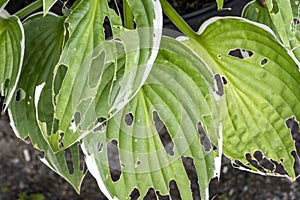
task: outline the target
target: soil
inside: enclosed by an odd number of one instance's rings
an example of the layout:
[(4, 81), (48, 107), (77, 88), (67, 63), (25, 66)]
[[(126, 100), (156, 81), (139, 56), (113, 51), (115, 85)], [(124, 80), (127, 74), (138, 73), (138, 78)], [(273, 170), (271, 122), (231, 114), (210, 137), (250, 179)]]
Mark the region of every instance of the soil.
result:
[[(98, 188), (97, 183), (90, 174), (87, 174), (82, 185), (81, 192), (79, 196), (72, 187), (66, 181), (56, 174), (41, 162), (39, 158), (42, 154), (31, 145), (17, 138), (9, 126), (8, 116), (0, 116), (0, 200), (27, 200), (31, 199), (36, 200), (63, 200), (67, 199), (78, 200), (105, 200), (105, 197)], [(287, 178), (282, 178), (258, 175), (236, 169), (232, 167), (229, 160), (223, 157), (223, 161), (220, 180), (213, 179), (210, 184), (210, 199), (221, 200), (238, 200), (242, 199), (247, 200), (293, 200), (300, 199), (300, 180), (291, 183)], [(211, 0), (186, 0), (178, 1), (172, 0), (171, 2), (180, 13), (186, 13), (191, 11), (196, 7), (202, 7), (210, 5)], [(24, 0), (22, 1), (11, 1), (8, 7), (11, 14), (33, 1), (31, 0)]]

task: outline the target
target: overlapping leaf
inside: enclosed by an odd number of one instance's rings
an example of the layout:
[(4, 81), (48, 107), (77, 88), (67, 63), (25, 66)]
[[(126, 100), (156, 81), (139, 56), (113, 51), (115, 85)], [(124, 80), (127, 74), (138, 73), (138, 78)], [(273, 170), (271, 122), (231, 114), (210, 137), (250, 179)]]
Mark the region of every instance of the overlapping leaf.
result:
[(299, 1), (293, 0), (266, 0), (266, 4), (267, 6), (272, 20), (280, 39), (286, 48), (290, 50), (295, 56), (299, 61), (300, 55), (300, 47), (299, 49), (300, 41), (300, 33), (299, 20), (300, 22), (299, 13)]
[[(63, 43), (64, 30), (63, 26), (64, 18), (49, 14), (45, 17), (41, 14), (36, 14), (27, 19), (24, 23), (25, 34), (26, 38), (26, 47), (24, 64), (19, 82), (17, 86), (17, 91), (9, 108), (10, 115), (14, 132), (22, 139), (30, 137), (32, 144), (37, 148), (45, 152), (45, 156), (42, 160), (53, 170), (70, 182), (73, 187), (78, 191), (85, 173), (80, 168), (79, 163), (80, 159), (77, 144), (73, 145), (70, 149), (72, 156), (66, 160), (63, 152), (54, 154), (39, 128), (44, 128), (44, 125), (38, 121), (50, 120), (53, 118), (52, 97), (51, 99), (53, 72), (54, 68), (59, 59)], [(67, 165), (71, 160), (73, 164), (73, 172), (71, 174)]]
[(0, 0), (0, 13), (1, 11), (5, 6), (8, 2), (8, 0)]
[[(0, 58), (0, 92), (2, 96), (5, 96), (4, 104), (9, 104), (15, 89), (21, 70), (23, 60), (24, 52), (24, 34), (23, 27), (20, 21), (17, 17), (9, 15), (5, 10), (0, 8)], [(4, 6), (6, 2), (2, 2), (2, 6)]]
[[(224, 153), (232, 159), (242, 161), (244, 168), (250, 168), (252, 169), (259, 168), (263, 173), (276, 174), (281, 164), (289, 177), (294, 178), (295, 174), (293, 168), (294, 160), (291, 154), (295, 149), (293, 140), (290, 132), (285, 123), (288, 118), (295, 117), (298, 121), (300, 118), (300, 106), (299, 102), (300, 96), (300, 75), (296, 65), (285, 49), (279, 44), (272, 34), (268, 32), (266, 27), (259, 27), (249, 21), (236, 18), (224, 18), (222, 19), (214, 18), (203, 25), (200, 31), (200, 35), (196, 42), (190, 42), (190, 46), (197, 50), (216, 72), (220, 73), (224, 78), (226, 84), (225, 90), (228, 114), (225, 121), (223, 134), (224, 138)], [(271, 167), (267, 167), (259, 162), (267, 160), (271, 163)], [(260, 158), (254, 158), (253, 154), (261, 154)]]
[(54, 5), (57, 0), (43, 0), (43, 12), (45, 16), (49, 11), (53, 5)]
[[(48, 137), (49, 142), (54, 151), (59, 151), (64, 144), (64, 147), (69, 146), (77, 140), (81, 136), (76, 133), (72, 121), (76, 113), (80, 115), (81, 123), (87, 124), (84, 130), (82, 126), (81, 133), (89, 132), (97, 118), (95, 99), (101, 89), (102, 85), (105, 81), (101, 76), (109, 63), (116, 63), (117, 59), (117, 51), (114, 40), (110, 41), (105, 41), (104, 26), (102, 24), (110, 22), (106, 28), (106, 32), (111, 28), (113, 35), (121, 40), (126, 52), (126, 63), (123, 76), (117, 78), (110, 79), (113, 83), (108, 94), (109, 108), (108, 112), (100, 114), (107, 117), (111, 116), (124, 106), (136, 93), (147, 77), (157, 54), (160, 39), (162, 23), (161, 16), (161, 10), (159, 2), (154, 0), (140, 1), (127, 0), (130, 7), (135, 18), (137, 30), (127, 30), (121, 27), (121, 19), (115, 12), (108, 7), (107, 1), (101, 0), (88, 0), (82, 1), (72, 8), (72, 12), (65, 22), (67, 30), (68, 39), (64, 47), (60, 61), (54, 73), (55, 78), (54, 83), (57, 87), (53, 90), (54, 113), (53, 126), (50, 133), (47, 131), (43, 134)], [(55, 83), (57, 76), (59, 80), (61, 70), (65, 72), (64, 80), (60, 86)], [(93, 62), (98, 59), (103, 59), (102, 66), (92, 68)], [(127, 31), (136, 32), (133, 38), (122, 38)], [(46, 127), (50, 127), (53, 123), (48, 123)]]
[(222, 9), (223, 8), (224, 0), (216, 0), (218, 7), (218, 9)]
[[(208, 183), (218, 170), (214, 162), (214, 152), (209, 137), (217, 146), (220, 132), (221, 114), (223, 110), (218, 110), (224, 102), (216, 88), (217, 81), (213, 74), (199, 58), (187, 47), (174, 39), (162, 38), (160, 50), (154, 66), (145, 84), (127, 106), (119, 112), (93, 133), (83, 138), (87, 165), (92, 174), (96, 178), (101, 189), (108, 198), (129, 199), (131, 192), (135, 189), (139, 191), (140, 198), (144, 197), (151, 187), (161, 195), (168, 195), (172, 184), (177, 184), (182, 199), (192, 199), (189, 179), (185, 170), (184, 161), (190, 164), (189, 169), (194, 165), (198, 175), (198, 182), (202, 198), (208, 197)], [(115, 150), (114, 156), (119, 156), (120, 163), (111, 163), (113, 159), (111, 149), (112, 145)], [(208, 137), (200, 136), (198, 131), (200, 123)], [(117, 180), (109, 170), (121, 172), (121, 177)], [(123, 70), (125, 60), (120, 59), (118, 74)], [(112, 70), (106, 72), (103, 76), (111, 77)], [(110, 81), (103, 91), (109, 91)], [(201, 145), (204, 137), (207, 145)], [(169, 141), (161, 138), (168, 138), (166, 131), (169, 135)], [(162, 130), (166, 126), (164, 137)], [(119, 153), (115, 153), (117, 148)]]

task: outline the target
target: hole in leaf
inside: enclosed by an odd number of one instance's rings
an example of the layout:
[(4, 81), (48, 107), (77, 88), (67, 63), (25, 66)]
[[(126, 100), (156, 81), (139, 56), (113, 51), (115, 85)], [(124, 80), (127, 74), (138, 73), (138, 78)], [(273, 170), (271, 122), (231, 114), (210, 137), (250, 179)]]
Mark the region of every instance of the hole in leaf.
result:
[(145, 200), (151, 200), (149, 199), (153, 200), (156, 200), (157, 198), (155, 191), (153, 188), (149, 188), (149, 189), (144, 198), (142, 199)]
[(156, 191), (157, 196), (159, 200), (170, 200), (169, 195), (161, 195), (159, 191)]
[(120, 161), (119, 156), (118, 142), (115, 140), (113, 140), (107, 144), (107, 152), (109, 167), (111, 177), (114, 182), (118, 181), (120, 178), (122, 172), (121, 169)]
[(198, 124), (198, 132), (200, 135), (200, 141), (201, 145), (205, 148), (203, 149), (208, 152), (209, 151), (212, 149), (212, 145), (210, 140), (207, 136), (205, 132), (201, 123), (200, 121)]
[(66, 66), (62, 65), (60, 65), (57, 70), (56, 75), (55, 73), (54, 84), (54, 90), (55, 96), (58, 94), (60, 89), (62, 85), (62, 83), (64, 79), (68, 69)]
[(81, 120), (81, 113), (80, 112), (76, 112), (74, 116), (74, 120), (76, 125), (79, 125)]
[(253, 155), (255, 159), (259, 162), (260, 166), (261, 166), (265, 169), (270, 170), (272, 173), (275, 169), (275, 165), (269, 160), (265, 157), (264, 156), (262, 152), (260, 151), (255, 151)]
[(195, 165), (194, 164), (193, 159), (189, 157), (184, 157), (182, 156), (181, 158), (187, 175), (190, 181), (191, 185), (190, 184), (191, 188), (192, 194), (194, 200), (199, 200), (201, 199), (200, 194), (200, 190), (198, 182), (198, 177)]
[[(94, 128), (93, 132), (101, 131), (99, 132), (101, 132), (105, 131), (107, 123), (107, 119), (102, 117), (101, 117), (97, 119), (95, 124), (96, 128)], [(99, 125), (100, 124), (102, 125)]]
[(138, 159), (135, 164), (135, 167), (138, 167), (141, 163), (140, 159), (139, 161)]
[(222, 78), (223, 85), (227, 85), (228, 82), (227, 81), (225, 77), (223, 75)]
[(59, 148), (63, 148), (64, 146), (63, 142), (62, 142), (64, 137), (64, 133), (62, 132), (60, 132), (59, 146)]
[(98, 142), (97, 145), (97, 152), (99, 153), (103, 151), (103, 146), (104, 146), (103, 142)]
[(249, 57), (253, 56), (254, 53), (252, 51), (238, 48), (237, 48), (233, 50), (228, 51), (230, 52), (227, 54), (233, 57), (240, 58), (238, 59), (242, 59), (251, 58)]
[(181, 197), (177, 184), (175, 180), (171, 180), (169, 183), (170, 193), (171, 199), (174, 200), (182, 200)]
[(108, 17), (105, 17), (103, 25), (104, 29), (105, 37), (105, 39), (107, 39), (111, 37), (112, 37), (113, 34), (112, 33), (111, 25), (110, 21)]
[(299, 19), (295, 18), (293, 20), (293, 24), (296, 25), (298, 25), (300, 23)]
[(219, 53), (217, 56), (218, 59), (221, 59), (221, 55)]
[(224, 90), (221, 76), (218, 74), (216, 74), (214, 78), (216, 80), (216, 84), (217, 88), (215, 89), (217, 89), (216, 94), (220, 96), (223, 96), (224, 94)]
[(88, 168), (86, 166), (85, 163), (85, 157), (80, 145), (79, 143), (78, 145), (79, 159), (80, 160), (79, 165), (79, 169), (82, 171), (86, 171), (84, 170)]
[(272, 4), (273, 6), (270, 12), (270, 13), (275, 14), (277, 14), (279, 12), (279, 8), (277, 2), (277, 0), (272, 0)]
[(64, 156), (67, 166), (68, 170), (70, 174), (74, 174), (74, 168), (73, 164), (72, 155), (70, 148), (68, 148), (64, 150)]
[(131, 193), (129, 196), (131, 199), (132, 200), (136, 200), (140, 197), (140, 193), (138, 189), (136, 187)]
[(23, 100), (24, 98), (25, 100), (26, 95), (25, 91), (21, 88), (19, 88), (16, 92), (16, 96), (15, 97), (17, 102), (19, 102)]
[(300, 160), (298, 154), (297, 155), (296, 151), (292, 151), (291, 154), (293, 156), (294, 160), (294, 168), (296, 176), (298, 176), (300, 173)]
[(259, 163), (255, 160), (253, 160), (251, 154), (250, 153), (246, 153), (245, 158), (246, 156), (246, 158), (249, 163), (260, 171), (264, 173), (266, 173), (266, 172), (263, 167), (259, 165)]
[[(286, 171), (281, 163), (279, 163), (276, 161), (272, 159), (271, 158), (271, 162), (275, 165), (275, 171), (273, 172), (283, 175), (288, 175), (287, 171)], [(282, 159), (281, 162), (283, 162)]]
[(238, 168), (240, 167), (250, 170), (252, 169), (248, 166), (244, 164), (240, 161), (239, 160), (235, 160), (232, 164), (233, 167)]
[(262, 67), (267, 64), (268, 60), (267, 58), (263, 58), (265, 59), (261, 60), (260, 64)]
[(290, 130), (290, 132), (294, 141), (295, 141), (296, 151), (299, 156), (300, 154), (300, 132), (299, 125), (296, 119), (294, 118), (296, 117), (292, 117), (288, 119), (287, 118), (286, 123), (287, 126)]
[(174, 151), (173, 150), (174, 146), (174, 142), (173, 142), (169, 133), (165, 125), (161, 120), (156, 111), (153, 111), (153, 120), (155, 124), (156, 129), (159, 135), (161, 141), (167, 153), (172, 156), (174, 155)]
[(134, 117), (132, 113), (129, 113), (125, 115), (125, 117), (124, 122), (125, 120), (126, 125), (131, 126), (132, 125), (134, 121)]

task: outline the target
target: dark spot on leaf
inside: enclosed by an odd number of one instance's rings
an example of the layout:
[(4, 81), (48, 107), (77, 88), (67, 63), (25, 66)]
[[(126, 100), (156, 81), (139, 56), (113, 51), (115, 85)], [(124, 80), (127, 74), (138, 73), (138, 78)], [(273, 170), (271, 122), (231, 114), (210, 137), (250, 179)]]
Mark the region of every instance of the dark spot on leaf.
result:
[(194, 200), (199, 200), (201, 199), (200, 194), (200, 190), (198, 182), (198, 177), (195, 165), (194, 164), (193, 159), (189, 157), (183, 157), (182, 155), (181, 159), (187, 175), (189, 179), (191, 184), (191, 188), (192, 194)]
[(259, 164), (256, 160), (252, 159), (252, 157), (250, 153), (246, 153), (245, 158), (246, 156), (246, 158), (249, 163), (260, 171), (264, 173), (266, 173), (266, 172), (263, 167), (259, 165)]
[(216, 94), (220, 96), (223, 96), (224, 94), (224, 90), (221, 76), (218, 74), (217, 73), (214, 77), (215, 81), (216, 79), (217, 89)]
[(80, 112), (76, 112), (74, 116), (74, 120), (76, 125), (79, 125), (81, 120), (81, 116)]
[(74, 168), (73, 164), (72, 155), (70, 148), (68, 148), (64, 150), (64, 156), (67, 166), (68, 170), (70, 174), (74, 174)]
[(237, 49), (231, 50), (229, 51), (228, 54), (229, 55), (233, 57), (235, 57), (241, 59), (245, 59), (250, 57), (253, 56), (254, 53), (252, 51), (239, 48), (235, 48)]
[(171, 180), (169, 183), (170, 193), (170, 197), (171, 195), (172, 200), (182, 200), (181, 197), (177, 184), (175, 180)]
[(157, 200), (157, 197), (154, 189), (152, 188), (150, 188), (147, 193), (143, 199), (144, 200), (149, 200), (149, 199), (153, 200)]
[(171, 137), (165, 125), (158, 115), (159, 114), (155, 111), (153, 111), (153, 121), (154, 121), (157, 132), (159, 135), (161, 141), (167, 153), (172, 156), (174, 155), (174, 151), (173, 150), (174, 146), (174, 142), (173, 142)]
[(64, 133), (62, 132), (60, 132), (59, 146), (59, 148), (63, 148), (64, 146), (63, 142), (62, 142), (64, 137)]
[(260, 64), (262, 67), (267, 64), (268, 60), (267, 58), (263, 58), (265, 59), (261, 60)]
[(125, 120), (126, 125), (131, 126), (132, 125), (134, 121), (134, 117), (132, 113), (129, 113), (125, 115), (125, 117), (124, 122)]
[(118, 143), (116, 140), (113, 140), (107, 144), (107, 152), (109, 168), (111, 177), (114, 182), (118, 181), (120, 178), (122, 172), (121, 169), (119, 154)]
[(23, 89), (19, 88), (16, 92), (16, 96), (15, 97), (17, 102), (19, 102), (23, 100), (24, 98), (25, 100), (26, 95), (25, 91)]
[(136, 200), (140, 197), (140, 193), (138, 189), (136, 187), (131, 193), (129, 196), (131, 199), (132, 200)]
[(139, 161), (138, 159), (135, 164), (135, 167), (138, 167), (141, 163), (140, 159)]
[(201, 145), (205, 148), (203, 149), (208, 152), (209, 151), (212, 149), (212, 145), (210, 140), (207, 136), (205, 132), (201, 123), (200, 121), (197, 126), (198, 126), (198, 132), (200, 135), (200, 141)]

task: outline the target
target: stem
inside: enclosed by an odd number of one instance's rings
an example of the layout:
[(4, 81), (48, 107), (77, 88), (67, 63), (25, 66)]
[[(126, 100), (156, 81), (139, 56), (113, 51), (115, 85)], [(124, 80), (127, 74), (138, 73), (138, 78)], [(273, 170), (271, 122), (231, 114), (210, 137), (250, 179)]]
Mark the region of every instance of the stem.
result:
[(21, 19), (25, 18), (27, 16), (33, 12), (39, 9), (43, 6), (43, 4), (42, 0), (37, 0), (27, 6), (20, 10), (13, 15), (15, 15)]
[(160, 1), (164, 14), (166, 14), (169, 19), (175, 24), (177, 28), (181, 31), (187, 36), (193, 39), (196, 39), (198, 35), (197, 34), (183, 19), (176, 11), (168, 2), (167, 0), (160, 0)]
[(127, 1), (128, 0), (124, 0), (123, 3), (124, 20), (124, 26), (129, 29), (134, 29), (133, 15), (130, 7)]

